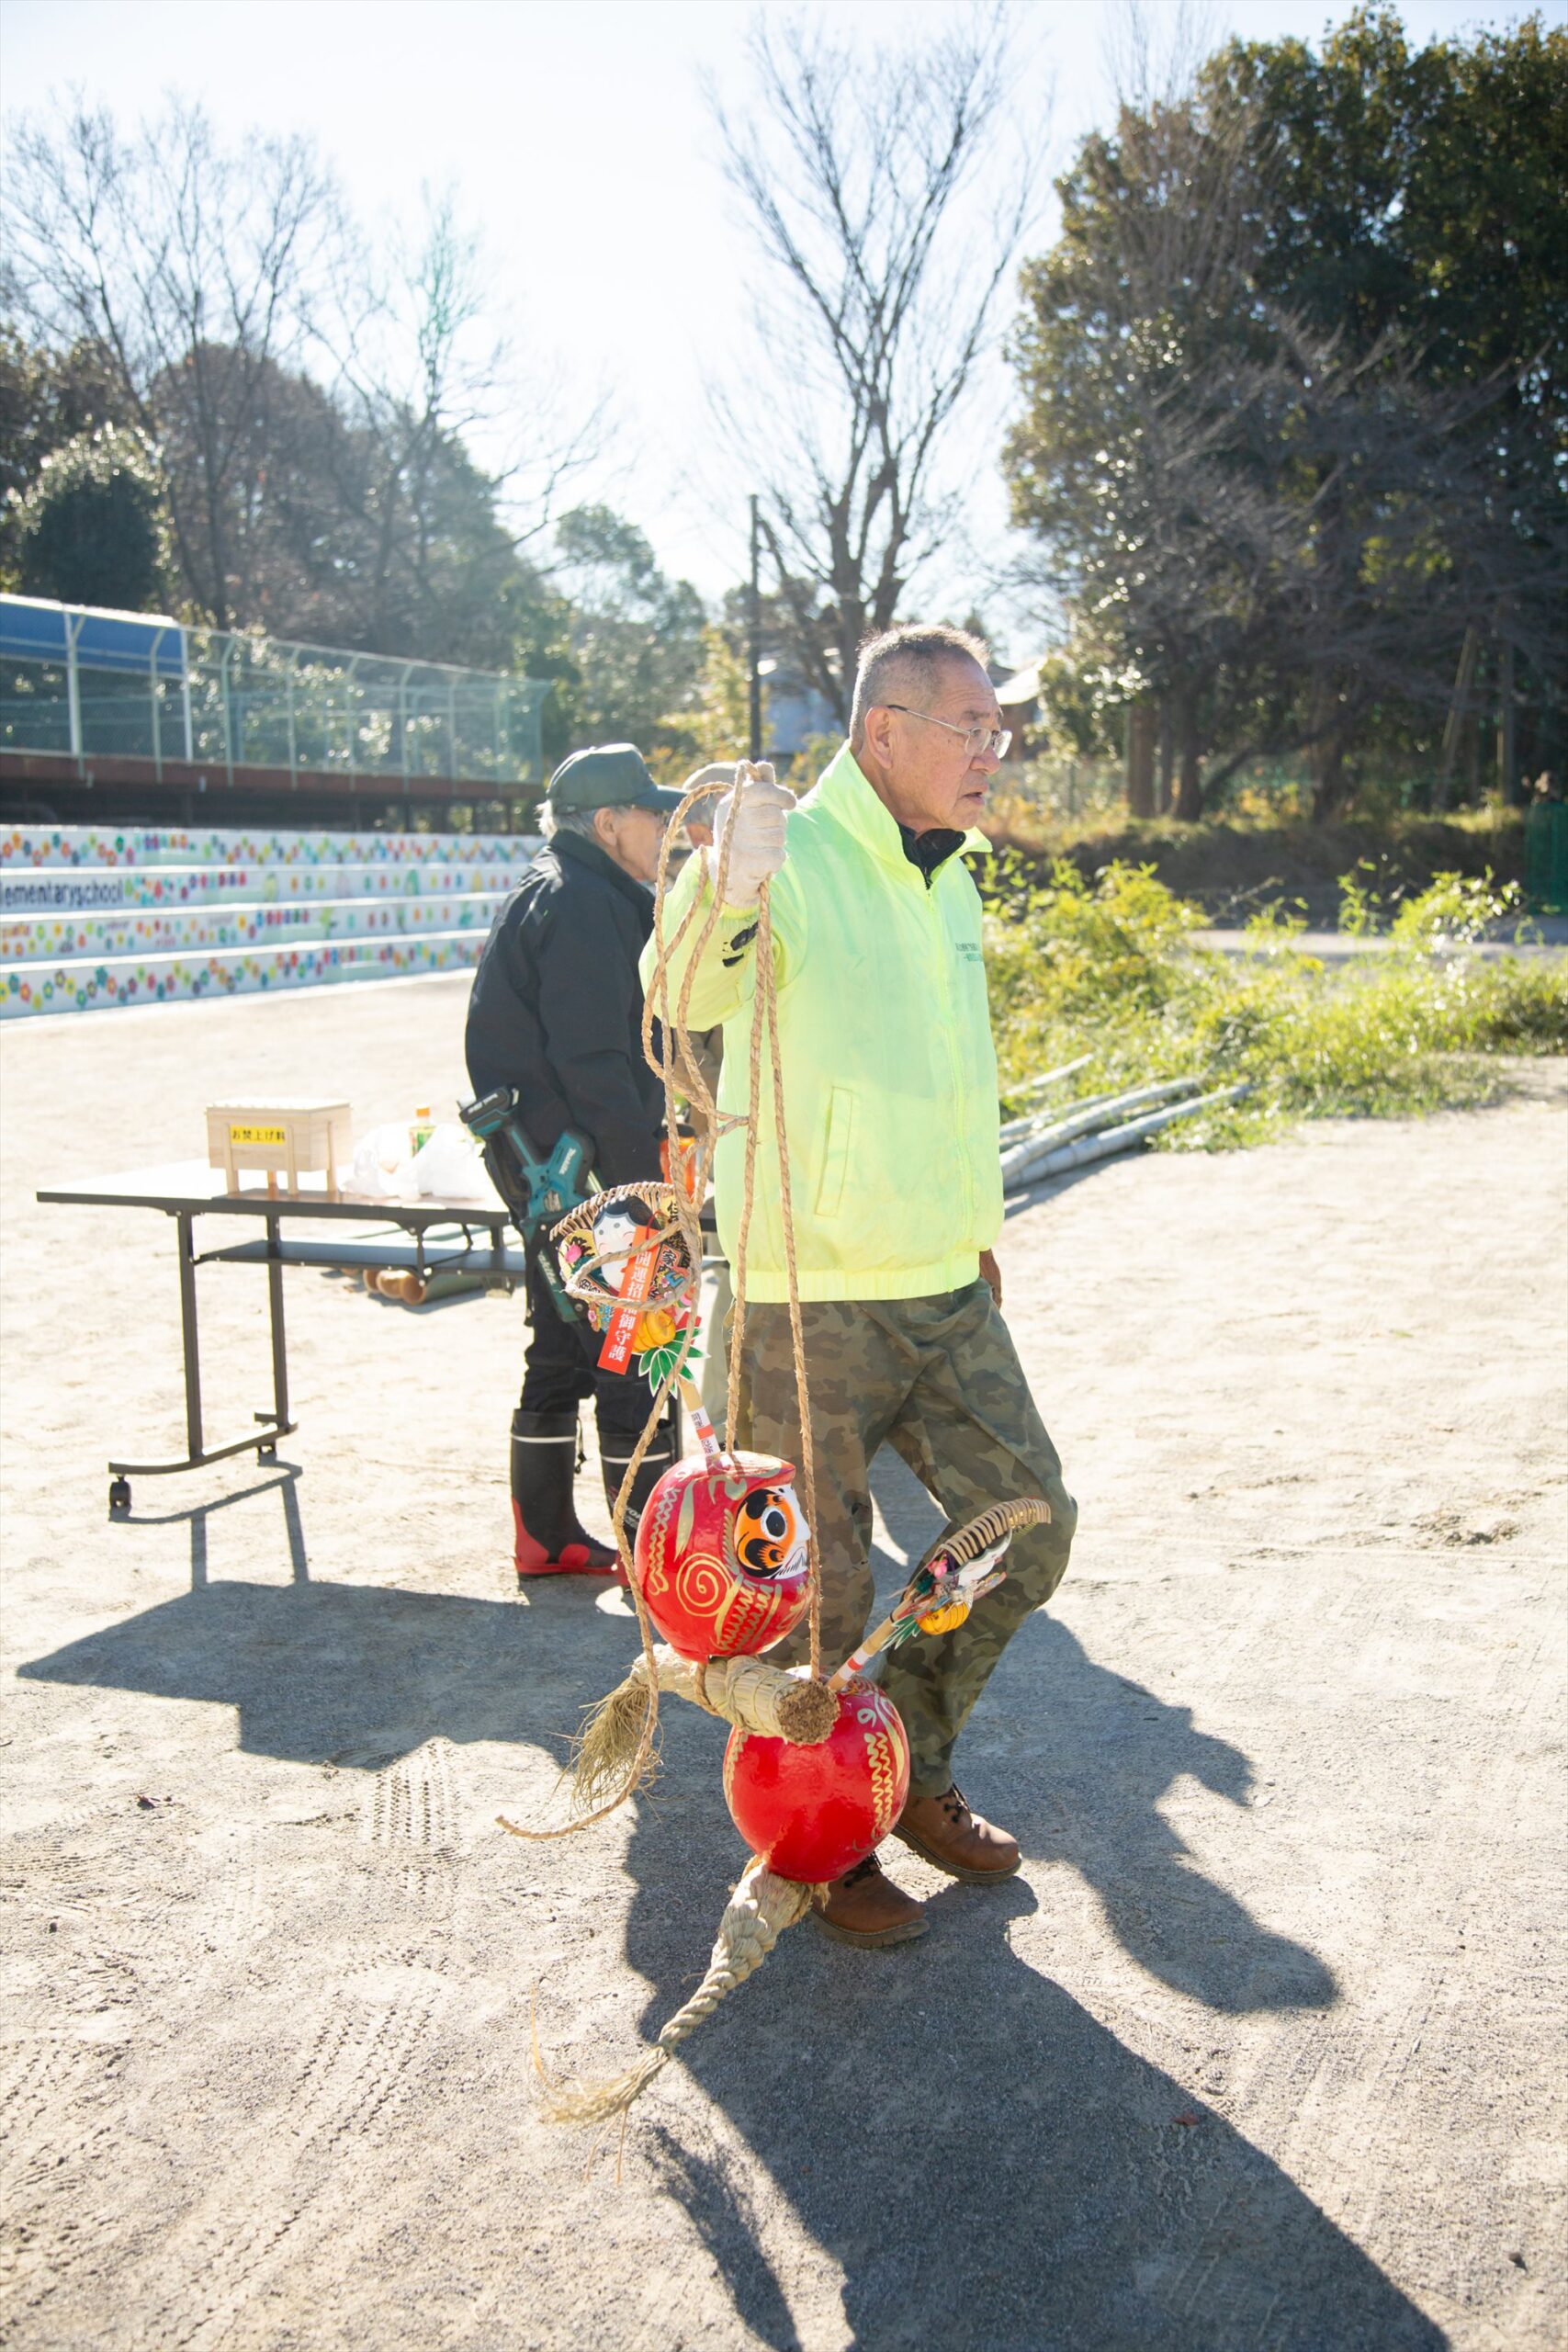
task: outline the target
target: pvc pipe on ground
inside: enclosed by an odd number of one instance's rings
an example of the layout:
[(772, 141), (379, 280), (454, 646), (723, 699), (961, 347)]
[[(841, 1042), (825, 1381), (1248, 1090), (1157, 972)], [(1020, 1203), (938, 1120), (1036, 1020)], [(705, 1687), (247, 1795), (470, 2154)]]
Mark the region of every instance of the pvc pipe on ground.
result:
[(1032, 1175), (1037, 1165), (1057, 1148), (1075, 1141), (1078, 1136), (1114, 1123), (1123, 1113), (1166, 1102), (1197, 1091), (1201, 1081), (1190, 1079), (1154, 1082), (1109, 1096), (1095, 1098), (1066, 1117), (1002, 1153), (1001, 1167), (1004, 1183), (1021, 1182)]
[(1162, 1109), (1137, 1119), (1060, 1147), (1031, 1170), (1027, 1182), (1033, 1182), (1115, 1154), (1143, 1141), (1176, 1121), (1246, 1096), (1253, 1091), (1251, 1083), (1242, 1083)]

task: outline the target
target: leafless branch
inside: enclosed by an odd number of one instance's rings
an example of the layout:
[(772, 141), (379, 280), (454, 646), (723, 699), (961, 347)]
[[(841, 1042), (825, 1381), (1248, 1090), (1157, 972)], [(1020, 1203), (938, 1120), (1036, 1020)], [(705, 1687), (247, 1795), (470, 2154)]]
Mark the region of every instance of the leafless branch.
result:
[(201, 107), (171, 99), (162, 119), (122, 139), (109, 115), (76, 93), (51, 116), (18, 124), (5, 192), (9, 295), (19, 315), (43, 342), (90, 341), (110, 356), (125, 401), (146, 430), (161, 442), (178, 435), (192, 456), (191, 469), (171, 483), (172, 520), (182, 570), (210, 620), (226, 626), (242, 588), (244, 551), (232, 544), (239, 469), (269, 404), (277, 372), (303, 347), (339, 215), (333, 185), (307, 141), (251, 136), (235, 152), (220, 150)]
[(730, 182), (764, 266), (754, 307), (757, 362), (713, 390), (715, 413), (763, 497), (767, 540), (802, 671), (844, 718), (860, 639), (894, 620), (911, 579), (950, 529), (964, 490), (942, 472), (948, 436), (993, 338), (997, 299), (1033, 211), (1046, 125), (1020, 102), (1021, 51), (1006, 0), (991, 0), (922, 45), (855, 47), (799, 18), (758, 17), (750, 40), (754, 102), (743, 115), (709, 92)]

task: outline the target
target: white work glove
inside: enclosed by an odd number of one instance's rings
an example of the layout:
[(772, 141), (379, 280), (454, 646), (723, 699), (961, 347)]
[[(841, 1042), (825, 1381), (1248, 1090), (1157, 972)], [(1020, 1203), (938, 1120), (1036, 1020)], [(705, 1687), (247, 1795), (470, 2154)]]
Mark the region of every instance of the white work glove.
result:
[(787, 811), (795, 806), (795, 795), (776, 782), (771, 763), (737, 763), (735, 786), (718, 803), (714, 819), (714, 843), (705, 852), (711, 878), (717, 883), (722, 845), (734, 810), (723, 902), (740, 909), (756, 903), (762, 885), (780, 870), (786, 856), (785, 822)]

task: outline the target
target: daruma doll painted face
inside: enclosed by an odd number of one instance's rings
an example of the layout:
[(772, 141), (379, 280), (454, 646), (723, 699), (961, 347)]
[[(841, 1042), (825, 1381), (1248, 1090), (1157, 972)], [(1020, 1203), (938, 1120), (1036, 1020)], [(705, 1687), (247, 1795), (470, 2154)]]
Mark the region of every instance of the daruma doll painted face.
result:
[(651, 1619), (663, 1638), (682, 1657), (698, 1660), (761, 1653), (795, 1628), (808, 1603), (807, 1524), (794, 1491), (795, 1466), (775, 1457), (742, 1452), (729, 1454), (721, 1464), (689, 1459), (674, 1464), (659, 1481), (637, 1525), (633, 1572)]
[(798, 1747), (780, 1738), (733, 1730), (723, 1760), (725, 1795), (737, 1826), (750, 1849), (773, 1871), (785, 1878), (820, 1885), (840, 1877), (875, 1849), (898, 1818), (908, 1792), (909, 1754), (907, 1736), (897, 1710), (879, 1687), (857, 1676), (839, 1696), (839, 1718), (826, 1743)]

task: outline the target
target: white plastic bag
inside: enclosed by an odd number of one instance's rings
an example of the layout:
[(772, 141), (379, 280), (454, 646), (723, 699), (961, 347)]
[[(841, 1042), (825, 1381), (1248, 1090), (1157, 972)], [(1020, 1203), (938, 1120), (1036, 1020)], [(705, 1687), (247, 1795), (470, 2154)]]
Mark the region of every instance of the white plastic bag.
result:
[(439, 1123), (409, 1167), (414, 1191), (420, 1198), (501, 1205), (476, 1142), (467, 1129), (452, 1122)]
[(354, 1153), (349, 1188), (356, 1194), (374, 1199), (405, 1198), (412, 1164), (407, 1125), (389, 1122), (370, 1131), (357, 1140)]

